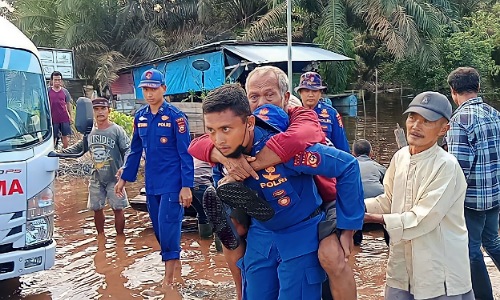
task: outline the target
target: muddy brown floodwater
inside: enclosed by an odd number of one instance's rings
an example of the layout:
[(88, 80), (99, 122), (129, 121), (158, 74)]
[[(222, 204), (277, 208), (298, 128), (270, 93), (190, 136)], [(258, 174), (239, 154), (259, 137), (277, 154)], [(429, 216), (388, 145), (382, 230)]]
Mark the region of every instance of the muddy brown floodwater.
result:
[[(50, 270), (24, 276), (18, 279), (0, 282), (0, 299), (21, 299), (38, 300), (61, 299), (169, 299), (212, 299), (223, 300), (235, 298), (234, 285), (222, 254), (216, 251), (214, 244), (211, 240), (201, 240), (196, 233), (182, 233), (181, 276), (183, 283), (178, 285), (176, 294), (163, 295), (159, 289), (163, 271), (163, 264), (158, 253), (159, 249), (147, 213), (137, 212), (130, 208), (125, 209), (127, 227), (125, 237), (115, 237), (112, 213), (108, 208), (105, 229), (106, 237), (98, 239), (94, 230), (92, 213), (86, 211), (87, 191), (87, 180), (75, 179), (70, 181), (57, 181), (55, 236), (57, 242), (56, 261), (55, 266)], [(366, 233), (362, 246), (356, 248), (356, 254), (351, 260), (355, 273), (358, 289), (359, 299), (383, 299), (385, 268), (388, 252), (380, 232)], [(487, 259), (496, 289), (500, 291), (500, 275), (489, 259)], [(135, 184), (128, 186), (128, 194), (136, 195), (140, 185)], [(194, 227), (192, 223), (184, 228)]]

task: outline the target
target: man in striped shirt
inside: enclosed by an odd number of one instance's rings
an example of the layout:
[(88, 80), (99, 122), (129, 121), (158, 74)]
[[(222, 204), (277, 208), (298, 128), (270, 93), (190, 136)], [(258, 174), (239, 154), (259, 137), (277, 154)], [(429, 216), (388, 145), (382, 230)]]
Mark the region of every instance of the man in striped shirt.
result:
[(500, 239), (498, 233), (499, 228), (500, 194), (500, 138), (500, 115), (498, 111), (485, 103), (478, 95), (480, 84), (480, 76), (476, 69), (466, 67), (461, 67), (450, 73), (448, 77), (448, 82), (453, 100), (458, 106), (450, 121), (450, 129), (447, 135), (448, 151), (456, 156), (466, 177), (468, 186), (465, 201), (465, 216), (469, 240), (469, 253), (474, 294), (477, 299), (493, 300), (492, 287), (481, 250), (481, 245), (490, 256), (498, 268), (500, 264)]

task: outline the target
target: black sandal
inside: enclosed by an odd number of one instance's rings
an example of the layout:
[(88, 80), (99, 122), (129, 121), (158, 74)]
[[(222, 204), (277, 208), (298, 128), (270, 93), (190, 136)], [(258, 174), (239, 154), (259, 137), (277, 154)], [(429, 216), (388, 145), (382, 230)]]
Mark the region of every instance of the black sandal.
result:
[(249, 216), (261, 221), (268, 221), (274, 216), (275, 212), (268, 202), (259, 197), (256, 192), (239, 182), (231, 182), (219, 186), (216, 191), (220, 200), (230, 206), (230, 207), (243, 209)]
[(212, 226), (214, 231), (217, 235), (223, 245), (228, 249), (233, 250), (237, 248), (240, 243), (240, 239), (236, 232), (233, 224), (226, 212), (221, 201), (218, 197), (215, 189), (210, 185), (206, 190), (203, 196), (203, 202), (202, 200), (203, 207), (207, 215), (207, 219)]

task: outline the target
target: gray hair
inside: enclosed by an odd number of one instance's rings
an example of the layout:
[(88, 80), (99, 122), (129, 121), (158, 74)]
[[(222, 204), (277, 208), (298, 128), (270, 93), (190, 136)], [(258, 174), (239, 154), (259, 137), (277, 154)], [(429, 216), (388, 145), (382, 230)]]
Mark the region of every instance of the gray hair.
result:
[(264, 74), (270, 72), (271, 72), (276, 75), (278, 83), (278, 86), (281, 94), (284, 96), (285, 94), (289, 89), (289, 85), (288, 78), (285, 72), (279, 68), (274, 66), (260, 66), (251, 71), (247, 77), (246, 81), (245, 90), (248, 91), (248, 83), (252, 77), (258, 73), (260, 74)]

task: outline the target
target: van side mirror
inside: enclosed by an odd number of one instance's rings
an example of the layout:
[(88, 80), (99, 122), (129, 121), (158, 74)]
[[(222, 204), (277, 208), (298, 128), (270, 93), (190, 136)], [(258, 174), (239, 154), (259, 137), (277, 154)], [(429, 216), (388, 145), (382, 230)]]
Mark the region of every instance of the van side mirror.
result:
[(93, 125), (93, 110), (92, 103), (90, 99), (85, 97), (79, 97), (76, 103), (76, 107), (75, 126), (77, 131), (85, 135), (90, 133), (92, 129)]

